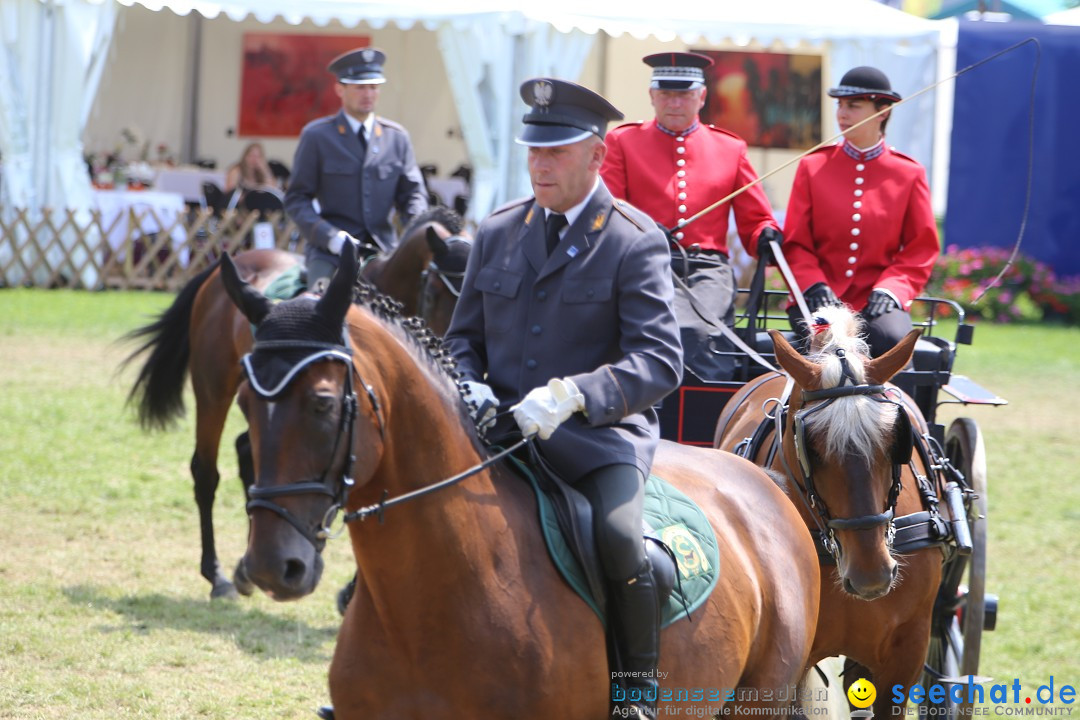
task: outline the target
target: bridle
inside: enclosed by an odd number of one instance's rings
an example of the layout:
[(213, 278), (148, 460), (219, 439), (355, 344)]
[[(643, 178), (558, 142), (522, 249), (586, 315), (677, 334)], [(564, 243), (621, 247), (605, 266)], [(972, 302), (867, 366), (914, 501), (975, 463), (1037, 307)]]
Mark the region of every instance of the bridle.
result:
[[(419, 295), (417, 307), (419, 317), (426, 318), (429, 311), (429, 294), (427, 290), (429, 276), (433, 275), (440, 281), (447, 291), (451, 293), (456, 300), (460, 297), (465, 273), (464, 269), (458, 271), (448, 270), (440, 267), (436, 258), (433, 258), (421, 273)], [(467, 243), (471, 242), (464, 236), (459, 234), (451, 236), (445, 240), (447, 247), (456, 242)]]
[[(348, 495), (354, 484), (352, 473), (356, 458), (353, 452), (354, 428), (358, 413), (358, 401), (353, 382), (354, 373), (370, 402), (381, 437), (385, 441), (385, 427), (379, 402), (372, 386), (364, 381), (352, 360), (352, 349), (346, 344), (337, 345), (319, 342), (294, 340), (257, 341), (252, 350), (241, 361), (250, 386), (257, 395), (266, 399), (272, 399), (280, 395), (302, 370), (316, 362), (325, 361), (344, 362), (348, 368), (342, 390), (340, 419), (328, 463), (317, 479), (264, 488), (254, 485), (249, 488), (246, 508), (249, 514), (256, 509), (270, 510), (288, 522), (321, 553), (327, 538), (332, 537), (330, 528), (339, 511), (346, 506)], [(284, 378), (274, 388), (267, 388), (260, 384), (251, 365), (251, 355), (255, 352), (271, 352), (288, 350), (310, 350), (311, 352), (290, 368)], [(320, 493), (331, 498), (331, 503), (317, 527), (312, 528), (274, 500), (282, 497)], [(336, 457), (344, 446), (345, 461), (339, 473), (332, 473)]]
[[(341, 397), (342, 413), (329, 462), (317, 479), (266, 488), (252, 486), (248, 491), (249, 500), (246, 507), (249, 514), (255, 509), (269, 510), (287, 521), (321, 553), (327, 540), (337, 536), (329, 530), (338, 513), (346, 507), (349, 493), (355, 484), (351, 473), (356, 459), (353, 453), (354, 427), (358, 412), (358, 401), (352, 378), (355, 373), (370, 402), (381, 438), (385, 442), (385, 424), (379, 402), (372, 385), (366, 383), (353, 362), (351, 349), (347, 344), (337, 345), (318, 342), (285, 340), (257, 342), (252, 351), (241, 360), (251, 388), (261, 397), (271, 399), (281, 394), (303, 369), (315, 362), (328, 360), (346, 363), (348, 367)], [(375, 516), (381, 521), (386, 508), (422, 497), (457, 484), (497, 463), (530, 442), (524, 438), (453, 477), (389, 499), (385, 490), (379, 503), (344, 514), (343, 521), (347, 523)], [(292, 367), (281, 381), (271, 389), (260, 384), (251, 365), (251, 354), (257, 351), (276, 351), (298, 349), (313, 351)], [(329, 496), (332, 501), (318, 526), (313, 528), (305, 524), (291, 512), (273, 501), (282, 496), (317, 494)], [(344, 438), (346, 460), (340, 473), (335, 475), (331, 472)]]
[[(901, 402), (889, 394), (893, 391), (883, 385), (857, 384), (843, 349), (837, 349), (836, 356), (840, 359), (842, 376), (839, 386), (802, 392), (803, 405), (792, 418), (794, 444), (802, 481), (792, 472), (783, 453), (779, 453), (787, 474), (798, 486), (821, 532), (824, 547), (834, 558), (839, 559), (840, 548), (834, 532), (840, 530), (865, 530), (887, 525), (886, 541), (891, 548), (895, 532), (893, 522), (896, 504), (902, 487), (901, 474), (903, 466), (910, 462), (913, 445), (912, 429), (908, 415)], [(811, 460), (806, 438), (806, 422), (809, 417), (827, 407), (840, 397), (863, 396), (875, 401), (896, 406), (898, 411), (895, 443), (891, 451), (892, 479), (885, 510), (880, 513), (846, 518), (833, 516), (816, 488)], [(775, 416), (775, 442), (780, 443), (783, 436), (783, 419), (786, 412), (776, 411)], [(786, 408), (790, 382), (780, 405)]]

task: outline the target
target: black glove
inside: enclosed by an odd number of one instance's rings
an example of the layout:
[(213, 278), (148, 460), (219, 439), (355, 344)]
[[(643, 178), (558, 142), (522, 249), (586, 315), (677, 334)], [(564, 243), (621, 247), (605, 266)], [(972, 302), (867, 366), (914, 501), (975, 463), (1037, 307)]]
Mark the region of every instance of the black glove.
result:
[(879, 290), (875, 290), (870, 293), (866, 306), (861, 313), (867, 320), (872, 320), (899, 308), (897, 302), (888, 294)]
[(823, 282), (818, 282), (806, 290), (803, 294), (807, 305), (807, 309), (812, 313), (823, 307), (837, 305), (841, 305), (842, 303), (829, 286)]
[(771, 265), (775, 265), (775, 260), (770, 246), (770, 242), (775, 242), (778, 246), (783, 244), (783, 235), (778, 229), (770, 227), (766, 227), (759, 233), (757, 244), (757, 254), (760, 262), (764, 262)]

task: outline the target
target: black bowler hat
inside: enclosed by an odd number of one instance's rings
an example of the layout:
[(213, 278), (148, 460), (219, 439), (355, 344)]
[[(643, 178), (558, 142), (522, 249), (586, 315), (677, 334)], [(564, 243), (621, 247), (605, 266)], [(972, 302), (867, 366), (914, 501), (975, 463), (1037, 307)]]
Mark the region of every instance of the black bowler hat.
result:
[(381, 70), (387, 56), (383, 51), (368, 47), (349, 51), (340, 55), (331, 61), (327, 69), (336, 75), (340, 83), (347, 84), (381, 84), (387, 82)]
[(705, 79), (704, 70), (715, 63), (710, 57), (696, 53), (684, 52), (666, 52), (649, 55), (643, 58), (643, 62), (653, 68), (650, 87), (654, 89), (687, 90), (704, 87)]
[(603, 139), (609, 121), (624, 119), (624, 115), (600, 95), (584, 87), (571, 82), (549, 78), (534, 78), (524, 82), (520, 89), (521, 97), (530, 108), (523, 118), (525, 126), (516, 141), (523, 145), (537, 147), (559, 146), (578, 142), (593, 134)]
[(850, 70), (841, 78), (840, 85), (828, 91), (828, 95), (835, 98), (846, 97), (865, 97), (871, 100), (881, 99), (896, 102), (901, 101), (901, 96), (891, 89), (890, 81), (884, 73), (875, 67), (861, 66)]

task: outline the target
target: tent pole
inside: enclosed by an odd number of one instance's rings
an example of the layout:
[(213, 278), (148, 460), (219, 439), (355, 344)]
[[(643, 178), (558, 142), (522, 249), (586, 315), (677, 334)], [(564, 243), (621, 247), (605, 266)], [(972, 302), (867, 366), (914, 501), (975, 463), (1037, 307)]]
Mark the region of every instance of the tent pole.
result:
[(201, 65), (201, 55), (203, 24), (203, 17), (196, 11), (189, 14), (188, 53), (189, 60), (186, 73), (184, 90), (187, 111), (184, 115), (180, 156), (179, 160), (183, 163), (194, 163), (198, 158), (198, 124), (199, 102), (198, 90)]
[(34, 89), (37, 101), (36, 126), (32, 131), (34, 164), (31, 200), (30, 206), (37, 211), (43, 211), (44, 207), (51, 202), (50, 191), (53, 172), (51, 152), (53, 124), (53, 96), (55, 84), (54, 69), (56, 48), (55, 27), (55, 15), (56, 11), (54, 0), (49, 0), (41, 6), (39, 33), (39, 68), (44, 79), (43, 85)]

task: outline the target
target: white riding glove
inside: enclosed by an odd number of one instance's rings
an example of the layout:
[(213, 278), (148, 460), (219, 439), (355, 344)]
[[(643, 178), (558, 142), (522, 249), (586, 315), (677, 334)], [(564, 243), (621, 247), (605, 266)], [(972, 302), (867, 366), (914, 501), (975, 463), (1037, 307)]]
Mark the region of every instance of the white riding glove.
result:
[(585, 410), (585, 398), (574, 382), (568, 379), (551, 379), (545, 387), (539, 387), (530, 391), (521, 402), (513, 406), (514, 418), (525, 437), (536, 434), (543, 440), (549, 439), (556, 429), (574, 413)]
[(340, 255), (343, 247), (346, 242), (350, 242), (355, 246), (359, 247), (359, 241), (343, 230), (339, 230), (336, 234), (329, 239), (327, 248), (333, 255)]
[(487, 384), (476, 381), (463, 381), (462, 385), (464, 390), (463, 397), (467, 405), (472, 418), (480, 430), (484, 430), (492, 424), (498, 408), (498, 401), (491, 388)]

